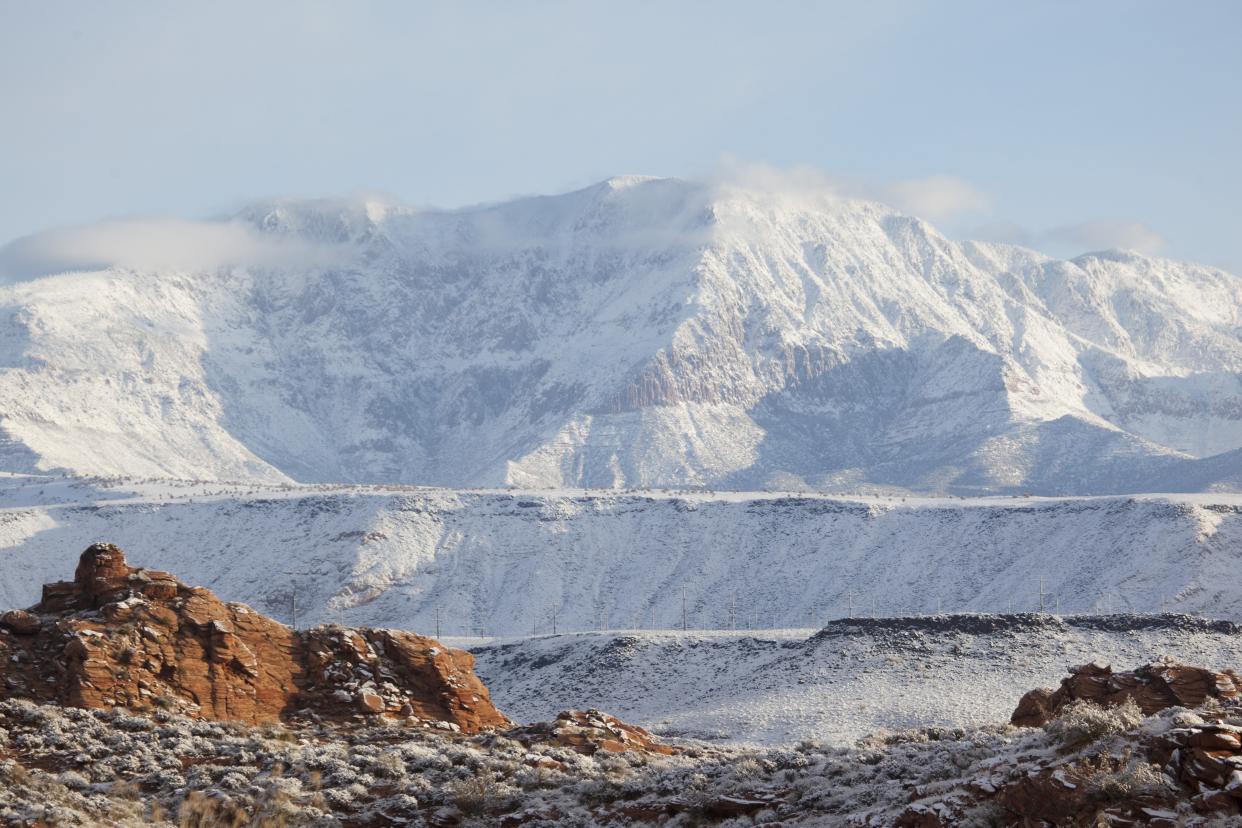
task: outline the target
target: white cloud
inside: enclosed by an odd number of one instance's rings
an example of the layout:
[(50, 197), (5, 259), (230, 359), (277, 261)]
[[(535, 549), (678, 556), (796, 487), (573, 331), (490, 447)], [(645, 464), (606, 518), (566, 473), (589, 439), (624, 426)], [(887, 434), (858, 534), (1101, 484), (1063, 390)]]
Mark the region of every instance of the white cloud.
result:
[(708, 176), (707, 183), (713, 187), (723, 189), (737, 189), (795, 198), (816, 199), (835, 199), (849, 196), (841, 180), (814, 166), (802, 165), (782, 168), (762, 163), (743, 161), (732, 156), (723, 156)]
[(1165, 247), (1166, 241), (1161, 234), (1149, 226), (1140, 222), (1117, 220), (1095, 220), (1062, 225), (1041, 231), (1034, 231), (1012, 222), (997, 222), (975, 228), (969, 235), (977, 239), (1036, 248), (1055, 255), (1076, 255), (1086, 252), (1110, 249), (1126, 249), (1149, 255), (1156, 254)]
[(976, 227), (967, 234), (972, 239), (1028, 247), (1034, 247), (1037, 243), (1035, 236), (1031, 231), (1017, 223), (1005, 221), (998, 221)]
[(237, 265), (267, 268), (296, 268), (328, 266), (345, 261), (344, 247), (310, 243), (302, 240), (262, 233), (250, 225), (233, 221), (215, 222), (160, 218), (116, 220), (46, 231), (16, 240), (0, 248), (0, 274), (12, 278), (28, 278), (63, 272), (104, 269), (113, 266), (143, 270), (173, 270), (202, 271)]
[(1158, 253), (1166, 244), (1164, 237), (1145, 223), (1127, 221), (1097, 220), (1055, 227), (1041, 234), (1041, 238), (1049, 242), (1088, 251), (1115, 248), (1127, 249), (1146, 254)]
[(869, 181), (861, 178), (830, 173), (817, 167), (805, 165), (781, 168), (765, 164), (743, 162), (727, 156), (719, 162), (710, 179), (716, 186), (732, 186), (748, 190), (780, 194), (787, 197), (861, 199), (880, 202), (907, 213), (933, 221), (942, 221), (988, 208), (990, 198), (973, 185), (961, 178), (944, 174), (885, 182)]
[(922, 178), (901, 180), (889, 183), (881, 188), (882, 200), (906, 212), (934, 221), (940, 221), (956, 217), (960, 215), (985, 209), (989, 203), (988, 197), (968, 182), (953, 176), (940, 174)]

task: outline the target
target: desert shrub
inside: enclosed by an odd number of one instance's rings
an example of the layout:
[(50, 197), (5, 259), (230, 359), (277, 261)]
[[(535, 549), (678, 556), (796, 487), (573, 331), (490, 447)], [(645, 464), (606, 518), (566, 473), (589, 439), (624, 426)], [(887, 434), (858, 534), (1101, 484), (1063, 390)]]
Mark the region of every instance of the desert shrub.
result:
[(239, 828), (249, 821), (245, 810), (231, 801), (209, 796), (199, 791), (191, 791), (181, 804), (177, 813), (177, 828)]
[(114, 799), (120, 799), (135, 800), (141, 798), (141, 789), (137, 782), (133, 780), (120, 780), (112, 783), (109, 788), (109, 795)]
[(299, 824), (303, 816), (302, 810), (293, 801), (300, 791), (300, 786), (295, 780), (283, 779), (272, 779), (259, 798), (254, 815), (248, 823), (248, 828), (279, 828)]
[(30, 775), (25, 767), (13, 760), (0, 761), (0, 782), (12, 785), (27, 785), (30, 781)]
[(1142, 723), (1144, 714), (1133, 700), (1128, 699), (1122, 705), (1105, 708), (1090, 702), (1079, 700), (1067, 705), (1058, 717), (1045, 724), (1044, 729), (1056, 743), (1068, 748), (1077, 748), (1110, 736), (1116, 735), (1132, 730)]
[(124, 731), (137, 732), (153, 730), (156, 724), (148, 717), (120, 714), (113, 720), (113, 726)]
[(451, 800), (463, 813), (477, 815), (496, 811), (505, 807), (512, 799), (508, 786), (501, 784), (489, 774), (479, 774), (463, 779), (459, 779), (449, 782), (447, 788)]
[(270, 725), (263, 729), (262, 734), (264, 738), (269, 740), (290, 743), (297, 743), (297, 736), (284, 726), (278, 725)]
[(1153, 796), (1168, 790), (1168, 780), (1158, 767), (1132, 755), (1131, 750), (1127, 749), (1117, 759), (1101, 756), (1083, 763), (1081, 770), (1084, 779), (1094, 793), (1110, 801), (1121, 801), (1138, 797)]

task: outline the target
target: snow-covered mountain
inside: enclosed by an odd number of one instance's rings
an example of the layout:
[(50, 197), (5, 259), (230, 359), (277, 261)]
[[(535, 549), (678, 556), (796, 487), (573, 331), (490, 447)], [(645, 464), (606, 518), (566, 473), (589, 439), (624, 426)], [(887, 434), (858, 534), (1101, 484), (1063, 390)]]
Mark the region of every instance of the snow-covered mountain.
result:
[(872, 203), (665, 179), (618, 178), (576, 192), (459, 211), (428, 211), (375, 202), (279, 202), (251, 207), (230, 221), (266, 238), (331, 247), (344, 255), (328, 264), (120, 268), (46, 276), (0, 285), (0, 469), (218, 479), (412, 482), (435, 485), (813, 487), (842, 491), (1101, 493), (1242, 487), (1242, 279), (1216, 269), (1113, 251), (1060, 262), (1015, 246), (952, 242), (926, 223)]

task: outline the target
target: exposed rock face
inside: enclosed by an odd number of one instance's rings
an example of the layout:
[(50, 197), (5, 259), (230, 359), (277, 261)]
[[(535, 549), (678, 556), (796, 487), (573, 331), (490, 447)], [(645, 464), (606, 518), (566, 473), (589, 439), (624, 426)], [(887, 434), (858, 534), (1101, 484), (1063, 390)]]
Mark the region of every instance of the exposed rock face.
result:
[(1143, 740), (1131, 740), (1130, 750), (1163, 776), (1162, 783), (1145, 788), (1133, 785), (1131, 790), (1100, 784), (1100, 778), (1108, 779), (1125, 765), (1116, 755), (1100, 755), (1088, 760), (1078, 758), (1054, 764), (1001, 789), (995, 798), (1005, 813), (1029, 824), (1092, 826), (1101, 824), (1173, 826), (1188, 824), (1182, 803), (1188, 802), (1193, 813), (1238, 818), (1242, 811), (1242, 727), (1192, 716), (1184, 725)]
[(615, 753), (630, 751), (668, 755), (676, 754), (678, 749), (659, 743), (652, 734), (642, 728), (627, 724), (605, 713), (593, 709), (585, 711), (571, 710), (561, 712), (553, 722), (542, 722), (515, 728), (505, 735), (529, 746), (536, 743), (558, 745), (586, 755), (593, 755), (598, 752)]
[(944, 828), (961, 823), (974, 807), (990, 803), (997, 824), (1077, 826), (1118, 825), (1149, 825), (1164, 828), (1186, 825), (1242, 824), (1242, 696), (1237, 675), (1164, 661), (1117, 674), (1096, 663), (1073, 669), (1058, 690), (1037, 690), (1025, 695), (1014, 715), (1014, 724), (1049, 722), (1072, 701), (1082, 700), (1109, 707), (1133, 700), (1150, 718), (1122, 732), (1105, 733), (1080, 744), (1057, 743), (1033, 730), (1018, 745), (1009, 764), (993, 762), (974, 767), (963, 777), (914, 792), (915, 800), (896, 820), (898, 828)]
[(1039, 727), (1055, 717), (1066, 705), (1078, 700), (1088, 701), (1105, 707), (1120, 705), (1131, 698), (1147, 716), (1171, 706), (1196, 707), (1208, 698), (1229, 699), (1237, 697), (1242, 690), (1242, 678), (1230, 670), (1218, 673), (1207, 669), (1170, 662), (1149, 663), (1132, 671), (1114, 673), (1110, 666), (1093, 663), (1073, 668), (1057, 690), (1042, 688), (1032, 690), (1023, 696), (1011, 717), (1011, 723), (1017, 726)]
[(396, 719), (470, 733), (511, 724), (492, 704), (488, 692), (473, 672), (473, 656), (424, 637), (401, 631), (326, 627), (297, 632), (240, 604), (222, 602), (206, 589), (187, 586), (168, 573), (129, 567), (120, 548), (96, 543), (83, 552), (73, 581), (45, 585), (40, 604), (0, 616), (0, 694), (91, 708), (120, 706), (139, 711), (161, 707), (205, 718), (257, 723), (272, 722), (298, 715), (344, 720), (358, 716)]

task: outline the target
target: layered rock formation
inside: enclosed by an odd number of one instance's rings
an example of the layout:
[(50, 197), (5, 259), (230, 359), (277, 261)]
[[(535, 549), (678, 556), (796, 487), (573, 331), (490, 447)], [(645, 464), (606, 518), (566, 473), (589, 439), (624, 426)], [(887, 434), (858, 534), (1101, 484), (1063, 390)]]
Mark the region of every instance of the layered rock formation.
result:
[(339, 720), (386, 718), (448, 730), (473, 732), (509, 726), (509, 720), (493, 706), (486, 688), (473, 673), (473, 656), (410, 632), (329, 626), (295, 631), (240, 604), (222, 602), (207, 589), (185, 585), (167, 572), (128, 567), (121, 549), (109, 544), (94, 544), (82, 554), (73, 581), (46, 585), (38, 605), (0, 615), (0, 694), (89, 708), (123, 707), (137, 711), (169, 709), (204, 718), (260, 723), (299, 717)]
[(1072, 668), (1058, 689), (1040, 688), (1030, 691), (1023, 696), (1011, 717), (1011, 723), (1017, 726), (1038, 727), (1053, 719), (1068, 705), (1076, 701), (1085, 701), (1107, 707), (1116, 706), (1132, 699), (1146, 716), (1176, 705), (1191, 708), (1201, 705), (1207, 698), (1234, 699), (1242, 692), (1242, 678), (1229, 669), (1221, 672), (1166, 661), (1147, 664), (1132, 671), (1114, 673), (1110, 666), (1093, 663)]
[[(948, 828), (987, 807), (998, 825), (1122, 826), (1234, 825), (1242, 821), (1242, 697), (1239, 678), (1232, 670), (1222, 672), (1166, 661), (1116, 673), (1104, 665), (1090, 664), (1075, 668), (1056, 691), (1044, 688), (1025, 694), (1013, 716), (1013, 724), (1042, 726), (1064, 714), (1086, 718), (1069, 741), (1053, 726), (1046, 735), (1036, 731), (1016, 742), (1009, 762), (990, 760), (968, 768), (962, 778), (913, 790), (913, 803), (896, 819), (897, 828)], [(1106, 708), (1119, 706), (1131, 700), (1150, 718), (1126, 720), (1122, 715), (1104, 726), (1100, 717), (1108, 712), (1069, 708), (1078, 701)]]

